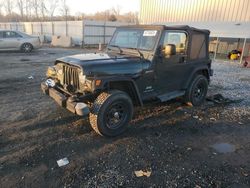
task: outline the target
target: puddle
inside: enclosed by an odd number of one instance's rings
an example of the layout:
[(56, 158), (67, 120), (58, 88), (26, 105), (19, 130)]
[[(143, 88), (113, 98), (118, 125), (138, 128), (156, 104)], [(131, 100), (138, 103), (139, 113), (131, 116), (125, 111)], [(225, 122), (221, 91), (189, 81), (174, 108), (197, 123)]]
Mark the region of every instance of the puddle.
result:
[(211, 147), (217, 151), (219, 153), (230, 153), (235, 151), (235, 146), (231, 144), (227, 143), (218, 143), (211, 146)]

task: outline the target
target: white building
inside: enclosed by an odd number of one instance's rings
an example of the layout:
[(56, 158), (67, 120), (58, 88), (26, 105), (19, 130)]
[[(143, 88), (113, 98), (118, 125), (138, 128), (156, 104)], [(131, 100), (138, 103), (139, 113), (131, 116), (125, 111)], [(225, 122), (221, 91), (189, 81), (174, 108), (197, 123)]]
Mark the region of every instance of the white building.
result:
[(141, 0), (139, 18), (141, 24), (154, 24), (177, 25), (190, 25), (198, 28), (209, 29), (211, 33), (210, 51), (217, 52), (222, 56), (224, 56), (230, 51), (234, 49), (242, 49), (244, 52), (244, 56), (249, 56), (250, 54), (250, 0)]

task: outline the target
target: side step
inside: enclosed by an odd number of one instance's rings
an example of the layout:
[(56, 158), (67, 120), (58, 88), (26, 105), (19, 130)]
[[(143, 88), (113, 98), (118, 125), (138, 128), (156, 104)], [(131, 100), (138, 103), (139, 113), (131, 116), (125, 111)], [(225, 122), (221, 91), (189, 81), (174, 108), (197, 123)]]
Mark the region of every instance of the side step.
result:
[(179, 91), (168, 92), (170, 93), (163, 94), (156, 96), (161, 100), (159, 101), (163, 102), (176, 98), (184, 95), (185, 93), (185, 91), (183, 90), (177, 90)]

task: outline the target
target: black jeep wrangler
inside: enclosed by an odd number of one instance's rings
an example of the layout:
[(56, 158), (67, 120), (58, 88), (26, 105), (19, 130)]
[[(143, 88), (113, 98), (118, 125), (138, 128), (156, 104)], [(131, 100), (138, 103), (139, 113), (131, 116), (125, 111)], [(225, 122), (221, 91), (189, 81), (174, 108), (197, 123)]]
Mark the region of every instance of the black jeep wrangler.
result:
[(90, 123), (92, 127), (98, 134), (106, 136), (116, 136), (120, 134), (125, 130), (133, 115), (133, 106), (142, 106), (146, 101), (153, 100), (166, 101), (177, 97), (181, 97), (187, 102), (191, 102), (193, 106), (201, 105), (205, 99), (207, 92), (209, 80), (212, 75), (211, 62), (208, 51), (209, 35), (209, 30), (202, 30), (186, 26), (177, 26), (171, 27), (160, 25), (136, 25), (136, 26), (118, 27), (113, 36), (104, 53), (98, 53), (82, 54), (65, 57), (56, 60), (55, 65), (48, 68), (46, 81), (41, 84), (42, 91), (53, 98), (58, 104), (72, 112), (81, 116), (89, 115)]

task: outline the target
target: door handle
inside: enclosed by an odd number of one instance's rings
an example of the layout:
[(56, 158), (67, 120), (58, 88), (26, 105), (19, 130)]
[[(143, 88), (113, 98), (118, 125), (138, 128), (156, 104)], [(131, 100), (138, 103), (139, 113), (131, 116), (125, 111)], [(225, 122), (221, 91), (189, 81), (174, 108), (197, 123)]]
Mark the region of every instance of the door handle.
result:
[(183, 56), (181, 57), (180, 58), (179, 64), (180, 63), (186, 63), (186, 58), (187, 57)]

